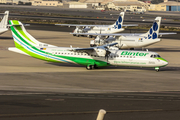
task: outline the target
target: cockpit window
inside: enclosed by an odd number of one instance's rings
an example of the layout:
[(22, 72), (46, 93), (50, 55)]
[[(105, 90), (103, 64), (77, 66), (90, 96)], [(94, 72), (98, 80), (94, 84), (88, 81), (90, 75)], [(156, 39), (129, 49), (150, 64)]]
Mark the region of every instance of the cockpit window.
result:
[(159, 57), (161, 56), (157, 54), (155, 54), (153, 56), (153, 53), (150, 57), (154, 58)]
[(160, 55), (157, 55), (157, 57), (160, 57)]

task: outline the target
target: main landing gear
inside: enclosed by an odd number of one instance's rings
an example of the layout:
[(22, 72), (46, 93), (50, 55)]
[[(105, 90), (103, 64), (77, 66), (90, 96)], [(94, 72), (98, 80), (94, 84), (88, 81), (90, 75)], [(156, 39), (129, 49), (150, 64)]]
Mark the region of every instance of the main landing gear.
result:
[(159, 67), (155, 67), (156, 72), (159, 72)]
[(87, 65), (86, 68), (88, 70), (97, 69), (98, 68), (97, 65)]

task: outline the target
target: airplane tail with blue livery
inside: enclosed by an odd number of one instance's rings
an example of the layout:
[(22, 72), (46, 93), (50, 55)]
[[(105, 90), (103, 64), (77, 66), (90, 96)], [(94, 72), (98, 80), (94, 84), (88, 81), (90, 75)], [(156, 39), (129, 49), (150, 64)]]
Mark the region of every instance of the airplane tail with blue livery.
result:
[(115, 29), (122, 29), (124, 17), (124, 14), (126, 13), (122, 12), (121, 12), (118, 18), (114, 24), (112, 25), (111, 26)]
[(154, 39), (158, 38), (160, 25), (161, 23), (161, 17), (156, 17), (152, 26), (147, 33), (146, 33), (139, 36), (144, 36), (148, 38), (149, 39)]

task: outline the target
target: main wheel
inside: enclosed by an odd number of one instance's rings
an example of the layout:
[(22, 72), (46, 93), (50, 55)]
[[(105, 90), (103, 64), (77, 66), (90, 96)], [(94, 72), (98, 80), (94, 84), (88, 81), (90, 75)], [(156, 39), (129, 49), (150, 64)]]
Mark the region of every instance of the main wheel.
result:
[(92, 65), (87, 65), (86, 68), (87, 70), (91, 70), (92, 69)]

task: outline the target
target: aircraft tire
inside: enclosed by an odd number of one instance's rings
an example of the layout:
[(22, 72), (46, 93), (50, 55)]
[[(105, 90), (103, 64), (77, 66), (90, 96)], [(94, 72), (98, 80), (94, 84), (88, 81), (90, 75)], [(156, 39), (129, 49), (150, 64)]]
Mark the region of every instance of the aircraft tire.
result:
[(87, 70), (91, 70), (92, 69), (92, 65), (87, 65), (86, 68)]

